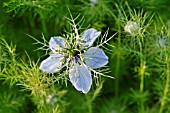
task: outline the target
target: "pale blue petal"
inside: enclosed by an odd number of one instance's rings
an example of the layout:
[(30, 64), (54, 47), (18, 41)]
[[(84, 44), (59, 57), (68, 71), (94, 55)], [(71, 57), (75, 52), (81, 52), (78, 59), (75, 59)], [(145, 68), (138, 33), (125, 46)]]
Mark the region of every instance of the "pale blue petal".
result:
[(85, 64), (88, 66), (89, 66), (93, 69), (95, 69), (103, 66), (107, 64), (108, 62), (108, 58), (103, 51), (104, 50), (99, 49), (101, 48), (96, 47), (92, 47), (88, 49), (83, 55), (83, 56), (85, 60)]
[(75, 63), (73, 67), (69, 70), (69, 76), (70, 80), (73, 85), (78, 91), (82, 91), (84, 93), (88, 93), (90, 89), (92, 84), (92, 80), (91, 73), (90, 71), (84, 63), (81, 64)]
[(82, 44), (83, 47), (88, 47), (92, 46), (93, 43), (96, 39), (101, 33), (102, 32), (95, 30), (97, 29), (91, 28), (87, 30), (84, 32), (84, 33), (82, 41), (83, 41)]
[(41, 62), (40, 67), (41, 70), (48, 73), (52, 73), (57, 72), (61, 70), (63, 66), (64, 56), (60, 54), (52, 53), (49, 57)]
[(50, 48), (53, 52), (57, 50), (62, 50), (60, 49), (65, 48), (65, 39), (59, 36), (54, 36), (56, 37), (51, 37), (50, 41), (49, 42), (49, 46)]

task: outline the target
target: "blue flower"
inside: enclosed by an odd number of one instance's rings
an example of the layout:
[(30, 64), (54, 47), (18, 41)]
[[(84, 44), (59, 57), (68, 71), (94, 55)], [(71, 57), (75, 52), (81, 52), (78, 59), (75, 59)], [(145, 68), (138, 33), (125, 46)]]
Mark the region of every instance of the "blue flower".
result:
[(40, 69), (48, 73), (52, 73), (60, 71), (65, 66), (69, 67), (69, 78), (74, 87), (79, 91), (81, 91), (85, 93), (89, 92), (90, 89), (92, 84), (92, 78), (90, 68), (92, 69), (96, 69), (101, 67), (107, 64), (108, 62), (108, 58), (105, 54), (100, 48), (96, 47), (92, 47), (92, 44), (101, 33), (93, 28), (89, 28), (91, 29), (86, 30), (82, 36), (76, 35), (75, 37), (77, 38), (63, 38), (59, 36), (53, 37), (52, 36), (49, 42), (49, 47), (52, 51), (51, 55), (48, 58), (41, 62)]
[(166, 36), (164, 36), (158, 35), (158, 37), (156, 41), (156, 44), (162, 48), (168, 45), (168, 40)]
[(136, 34), (138, 32), (139, 28), (136, 22), (132, 21), (128, 21), (124, 28), (125, 32), (129, 33), (130, 34)]
[(53, 105), (57, 102), (57, 98), (56, 94), (53, 93), (49, 94), (46, 98), (46, 103), (49, 104)]
[(97, 6), (98, 0), (90, 0), (90, 5), (93, 7)]

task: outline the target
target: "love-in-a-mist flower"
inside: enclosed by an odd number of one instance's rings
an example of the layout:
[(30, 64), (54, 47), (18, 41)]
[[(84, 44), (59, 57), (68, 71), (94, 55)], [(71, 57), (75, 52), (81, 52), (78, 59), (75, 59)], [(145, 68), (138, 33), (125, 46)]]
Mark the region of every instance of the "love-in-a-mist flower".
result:
[(49, 104), (54, 105), (57, 101), (57, 96), (53, 93), (51, 94), (49, 94), (46, 98), (46, 103)]
[(138, 32), (139, 28), (137, 23), (133, 21), (128, 21), (125, 26), (124, 28), (125, 32), (126, 32), (130, 34), (136, 34)]
[(108, 58), (103, 51), (103, 50), (97, 47), (92, 47), (92, 44), (101, 33), (93, 28), (89, 28), (91, 29), (86, 30), (82, 36), (77, 33), (73, 33), (73, 34), (66, 38), (60, 37), (61, 36), (51, 37), (51, 38), (49, 42), (49, 46), (52, 51), (51, 55), (41, 63), (40, 68), (42, 70), (45, 72), (52, 73), (60, 71), (63, 67), (67, 66), (67, 68), (69, 71), (68, 75), (70, 80), (73, 85), (78, 91), (83, 91), (81, 92), (86, 93), (90, 90), (92, 83), (92, 78), (90, 68), (92, 69), (96, 69), (101, 67), (107, 64), (108, 62)]
[(158, 35), (158, 37), (156, 43), (156, 44), (162, 48), (163, 47), (168, 45), (168, 40), (166, 36), (164, 36)]
[(90, 0), (90, 5), (93, 7), (97, 6), (98, 0)]

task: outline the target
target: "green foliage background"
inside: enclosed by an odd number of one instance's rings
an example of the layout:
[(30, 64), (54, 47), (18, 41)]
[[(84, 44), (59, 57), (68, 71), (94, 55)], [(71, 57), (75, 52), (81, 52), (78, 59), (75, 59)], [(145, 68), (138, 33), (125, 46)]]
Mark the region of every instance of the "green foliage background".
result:
[[(170, 113), (170, 85), (169, 81), (170, 71), (170, 44), (163, 48), (156, 46), (156, 42), (158, 35), (166, 36), (169, 41), (170, 39), (170, 0), (99, 0), (97, 6), (93, 7), (90, 4), (89, 0), (1, 0), (0, 3), (0, 84), (0, 113), (81, 113)], [(80, 17), (75, 21), (77, 22), (82, 18), (84, 18), (84, 22), (82, 28), (92, 27), (98, 30), (102, 31), (102, 36), (109, 27), (108, 38), (117, 33), (109, 43), (116, 47), (112, 48), (113, 52), (106, 54), (110, 57), (108, 65), (111, 71), (108, 75), (116, 78), (112, 79), (104, 77), (99, 78), (99, 84), (94, 79), (92, 88), (88, 94), (83, 94), (75, 90), (69, 81), (65, 84), (65, 80), (58, 81), (55, 76), (58, 75), (47, 75), (39, 70), (39, 65), (42, 60), (46, 58), (45, 51), (40, 50), (34, 51), (43, 45), (35, 44), (35, 40), (29, 37), (28, 34), (38, 40), (43, 41), (43, 35), (48, 42), (51, 36), (56, 36), (66, 34), (66, 31), (70, 31), (70, 24), (66, 18), (70, 17), (69, 9), (75, 19), (80, 13)], [(137, 21), (140, 26), (139, 34), (132, 36), (124, 32), (124, 27), (128, 20)], [(57, 97), (57, 102), (51, 105), (46, 103), (46, 97), (53, 92)]]

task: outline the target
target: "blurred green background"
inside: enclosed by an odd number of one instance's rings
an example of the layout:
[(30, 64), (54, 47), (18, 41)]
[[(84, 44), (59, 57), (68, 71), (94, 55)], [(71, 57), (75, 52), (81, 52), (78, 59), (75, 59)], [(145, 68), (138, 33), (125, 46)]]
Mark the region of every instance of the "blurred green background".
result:
[[(80, 14), (80, 17), (77, 21), (84, 17), (84, 21), (82, 28), (92, 27), (102, 32), (102, 36), (109, 27), (108, 38), (114, 34), (117, 33), (109, 43), (116, 47), (110, 49), (113, 49), (113, 53), (106, 53), (109, 57), (109, 62), (108, 66), (112, 72), (108, 74), (116, 79), (112, 79), (104, 77), (100, 81), (100, 85), (95, 86), (95, 81), (93, 81), (93, 85), (91, 91), (86, 95), (83, 94), (75, 90), (68, 81), (67, 88), (64, 82), (60, 85), (56, 82), (53, 87), (47, 90), (48, 93), (53, 92), (57, 95), (58, 103), (49, 107), (45, 104), (39, 107), (41, 104), (40, 100), (46, 98), (44, 97), (32, 95), (32, 90), (23, 90), (27, 87), (19, 86), (20, 82), (18, 81), (11, 83), (11, 78), (5, 73), (1, 72), (0, 77), (0, 113), (49, 113), (53, 113), (57, 112), (66, 113), (124, 113), (170, 113), (170, 102), (169, 85), (167, 92), (166, 100), (163, 106), (163, 111), (160, 110), (162, 105), (161, 101), (165, 98), (165, 92), (164, 87), (167, 81), (166, 76), (163, 74), (169, 72), (164, 63), (159, 63), (155, 60), (153, 55), (157, 55), (156, 57), (163, 59), (164, 51), (162, 53), (153, 47), (150, 46), (150, 42), (153, 42), (156, 38), (158, 34), (167, 35), (169, 41), (170, 21), (170, 0), (98, 0), (97, 5), (92, 7), (89, 0), (0, 0), (0, 37), (5, 39), (8, 44), (16, 45), (16, 64), (21, 58), (23, 62), (28, 62), (28, 55), (32, 61), (42, 60), (48, 56), (44, 56), (45, 51), (39, 50), (35, 50), (43, 45), (35, 44), (35, 40), (28, 36), (29, 34), (38, 40), (43, 41), (42, 37), (42, 33), (47, 41), (53, 36), (56, 36), (66, 34), (66, 31), (70, 31), (70, 26), (67, 18), (70, 18), (69, 9), (74, 18)], [(142, 93), (138, 92), (140, 84), (140, 77), (137, 76), (136, 68), (137, 68), (139, 56), (137, 57), (128, 51), (124, 51), (129, 47), (130, 42), (124, 31), (124, 24), (121, 20), (120, 11), (123, 9), (126, 14), (128, 19), (131, 20), (129, 12), (129, 7), (132, 11), (150, 13), (148, 17), (153, 19), (147, 30), (148, 34), (144, 34), (146, 38), (146, 45), (143, 53), (146, 54), (146, 62), (148, 68), (144, 84), (144, 90)], [(1, 60), (0, 60), (2, 71), (6, 65), (3, 60), (4, 56), (7, 64), (7, 70), (12, 70), (8, 64), (12, 64), (11, 58), (8, 49), (7, 51), (2, 43), (0, 47)], [(152, 54), (151, 51), (158, 51)], [(150, 20), (146, 19), (146, 23)]]

